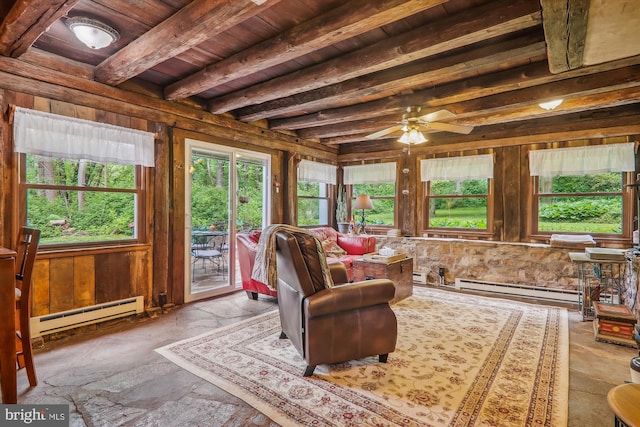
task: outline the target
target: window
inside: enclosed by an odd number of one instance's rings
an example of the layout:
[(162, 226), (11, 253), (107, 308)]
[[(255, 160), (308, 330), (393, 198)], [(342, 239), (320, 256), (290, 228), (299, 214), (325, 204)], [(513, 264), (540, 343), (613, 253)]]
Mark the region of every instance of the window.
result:
[(329, 184), (299, 180), (297, 186), (298, 202), (297, 206), (298, 210), (298, 226), (323, 225), (330, 225), (330, 194)]
[(336, 167), (331, 165), (306, 160), (302, 160), (298, 167), (297, 196), (297, 226), (327, 225), (331, 225), (332, 211), (332, 195), (336, 180)]
[(589, 174), (580, 176), (560, 175), (549, 177), (536, 177), (535, 196), (534, 201), (538, 207), (532, 211), (537, 215), (537, 229), (533, 232), (577, 233), (600, 234), (621, 234), (623, 221), (623, 174), (618, 171), (598, 174)]
[[(387, 162), (383, 163), (349, 166), (344, 166), (344, 184), (351, 186), (352, 205), (359, 194), (367, 194), (372, 201), (373, 209), (364, 211), (368, 231), (377, 226), (384, 227), (394, 227), (396, 222), (395, 218), (396, 186), (396, 162)], [(352, 215), (355, 222), (358, 223), (362, 220), (362, 211), (357, 212), (352, 209)]]
[(626, 214), (630, 216), (632, 200), (624, 190), (624, 185), (631, 182), (632, 177), (630, 172), (634, 170), (634, 152), (633, 143), (531, 151), (529, 155), (530, 167), (533, 183), (532, 218), (532, 233), (583, 233), (595, 235), (615, 235), (619, 236), (628, 234), (624, 227)]
[(430, 159), (421, 161), (421, 177), (425, 184), (425, 229), (457, 229), (489, 231), (488, 226), (491, 217), (490, 200), (493, 172), (493, 155), (489, 155), (458, 157), (454, 158)]
[(26, 200), (26, 205), (23, 213), (26, 224), (41, 229), (41, 245), (83, 244), (110, 241), (136, 240), (139, 220), (144, 217), (142, 204), (144, 193), (143, 166), (154, 166), (154, 137), (151, 133), (36, 111), (17, 108), (14, 114), (14, 150), (20, 154), (20, 189)]
[(136, 239), (137, 208), (141, 193), (139, 182), (136, 178), (139, 167), (114, 163), (55, 158), (26, 154), (26, 170), (23, 176), (23, 186), (27, 195), (26, 216), (28, 225), (41, 230), (40, 245), (55, 244), (67, 244)]
[[(395, 201), (396, 189), (395, 182), (388, 182), (376, 184), (353, 184), (352, 189), (353, 198), (352, 206), (359, 194), (368, 194), (373, 204), (373, 209), (365, 211), (365, 216), (367, 227), (376, 226), (380, 226), (393, 227), (395, 223)], [(361, 211), (353, 211), (352, 213), (355, 221), (357, 222), (361, 221)]]

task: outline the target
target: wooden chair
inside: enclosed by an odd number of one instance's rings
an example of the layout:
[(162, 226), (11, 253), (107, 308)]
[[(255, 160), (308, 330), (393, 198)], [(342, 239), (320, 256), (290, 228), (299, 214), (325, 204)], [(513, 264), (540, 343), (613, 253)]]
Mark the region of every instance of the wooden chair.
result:
[(16, 259), (16, 339), (17, 362), (17, 369), (25, 367), (30, 385), (37, 386), (37, 379), (33, 359), (30, 329), (31, 305), (31, 290), (32, 274), (39, 243), (40, 230), (22, 227), (19, 234), (16, 249), (17, 254)]

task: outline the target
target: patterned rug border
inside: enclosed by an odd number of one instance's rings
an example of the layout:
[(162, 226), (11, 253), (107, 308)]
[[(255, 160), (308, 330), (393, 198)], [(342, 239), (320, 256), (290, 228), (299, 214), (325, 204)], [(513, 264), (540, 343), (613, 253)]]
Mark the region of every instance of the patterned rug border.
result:
[[(292, 425), (292, 419), (283, 411), (244, 388), (205, 369), (173, 352), (171, 348), (189, 343), (193, 343), (209, 337), (224, 336), (227, 331), (243, 329), (252, 325), (259, 325), (267, 318), (277, 315), (278, 309), (271, 311), (189, 338), (155, 349), (156, 352), (180, 367), (200, 377), (214, 385), (239, 398), (258, 410), (275, 422), (282, 425)], [(565, 308), (518, 301), (508, 299), (453, 292), (434, 288), (425, 288), (415, 287), (413, 298), (433, 298), (439, 294), (473, 298), (487, 306), (510, 304), (517, 306), (543, 307), (548, 310), (556, 310), (558, 314), (557, 352), (553, 358), (557, 364), (552, 370), (555, 376), (553, 383), (557, 388), (550, 387), (556, 394), (561, 404), (554, 406), (555, 413), (554, 419), (559, 422), (558, 426), (567, 425), (568, 419), (569, 363), (569, 347), (568, 314)], [(314, 377), (304, 378), (300, 375), (301, 380), (311, 382), (316, 386), (326, 379)], [(466, 423), (474, 422), (469, 416), (465, 420), (456, 420), (464, 425), (475, 425)], [(547, 414), (551, 418), (554, 414)], [(400, 306), (405, 302), (399, 302)]]

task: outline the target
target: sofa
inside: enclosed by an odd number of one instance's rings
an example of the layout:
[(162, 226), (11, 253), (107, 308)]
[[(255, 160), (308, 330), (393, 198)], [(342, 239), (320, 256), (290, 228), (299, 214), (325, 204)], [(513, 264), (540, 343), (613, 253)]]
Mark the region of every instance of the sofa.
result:
[[(367, 235), (350, 235), (341, 233), (330, 227), (319, 227), (309, 229), (321, 242), (329, 264), (340, 262), (344, 264), (347, 270), (348, 281), (353, 281), (353, 260), (365, 254), (376, 251), (376, 237)], [(261, 232), (256, 230), (246, 233), (237, 233), (237, 250), (243, 290), (245, 290), (250, 299), (257, 299), (259, 294), (277, 297), (277, 292), (271, 289), (265, 284), (257, 281), (251, 277), (256, 254), (257, 247)]]

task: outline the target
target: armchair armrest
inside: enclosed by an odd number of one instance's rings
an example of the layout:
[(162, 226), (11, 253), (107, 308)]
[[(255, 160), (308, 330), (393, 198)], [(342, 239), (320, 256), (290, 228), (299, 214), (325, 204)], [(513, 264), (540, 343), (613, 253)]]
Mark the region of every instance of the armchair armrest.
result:
[(395, 292), (395, 288), (392, 281), (387, 279), (376, 279), (336, 286), (322, 290), (306, 298), (304, 302), (304, 308), (306, 315), (309, 319), (326, 315), (380, 304), (387, 303), (393, 299)]
[(328, 264), (328, 267), (334, 284), (337, 285), (345, 284), (349, 282), (347, 269), (344, 263), (340, 262), (335, 262)]

